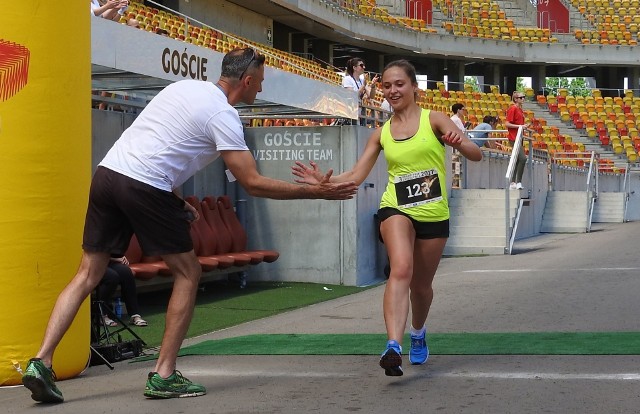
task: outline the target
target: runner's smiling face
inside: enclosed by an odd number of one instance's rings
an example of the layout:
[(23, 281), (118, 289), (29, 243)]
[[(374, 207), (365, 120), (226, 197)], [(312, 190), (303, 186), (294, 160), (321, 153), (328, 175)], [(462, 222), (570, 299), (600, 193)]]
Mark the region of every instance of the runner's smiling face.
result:
[(415, 95), (417, 91), (417, 85), (413, 84), (403, 68), (394, 66), (387, 69), (382, 76), (382, 90), (385, 97), (395, 111), (408, 105), (415, 102)]

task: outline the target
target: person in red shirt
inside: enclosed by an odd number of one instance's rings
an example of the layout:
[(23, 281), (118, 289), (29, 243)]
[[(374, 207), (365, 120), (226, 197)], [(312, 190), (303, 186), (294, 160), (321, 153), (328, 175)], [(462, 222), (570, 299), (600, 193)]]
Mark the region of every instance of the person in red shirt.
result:
[[(525, 130), (529, 127), (525, 123), (525, 116), (522, 107), (526, 95), (519, 91), (515, 91), (512, 95), (513, 104), (508, 109), (506, 113), (506, 118), (505, 125), (508, 130), (508, 140), (514, 143), (516, 138), (519, 127), (523, 125)], [(521, 145), (518, 154), (514, 171), (511, 178), (510, 189), (522, 189), (523, 187), (521, 182), (526, 162), (526, 158), (524, 150), (524, 145)]]

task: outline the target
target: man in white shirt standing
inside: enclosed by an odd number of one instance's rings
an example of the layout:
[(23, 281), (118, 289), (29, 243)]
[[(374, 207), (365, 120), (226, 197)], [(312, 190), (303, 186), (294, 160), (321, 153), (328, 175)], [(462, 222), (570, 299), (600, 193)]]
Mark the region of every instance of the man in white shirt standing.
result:
[(466, 132), (465, 122), (464, 119), (466, 115), (466, 110), (464, 105), (460, 103), (455, 103), (457, 104), (453, 104), (451, 110), (453, 114), (450, 118), (462, 132)]
[(190, 323), (202, 269), (194, 252), (189, 223), (198, 218), (197, 210), (175, 193), (194, 173), (221, 156), (229, 170), (250, 195), (278, 199), (326, 199), (339, 200), (352, 198), (358, 187), (353, 183), (329, 183), (331, 171), (316, 185), (300, 185), (261, 176), (257, 170), (255, 161), (244, 140), (243, 126), (234, 105), (241, 102), (251, 105), (262, 88), (265, 57), (250, 48), (233, 50), (223, 57), (221, 78), (215, 83), (186, 79), (169, 85), (154, 98), (114, 145), (99, 165), (92, 180), (83, 238), (83, 255), (76, 275), (59, 296), (53, 309), (39, 352), (29, 362), (22, 380), (34, 400), (44, 402), (63, 402), (63, 396), (55, 384), (55, 377), (51, 365), (54, 351), (71, 324), (80, 306), (100, 281), (107, 267), (111, 254), (123, 255), (134, 232), (146, 255), (160, 255), (169, 267), (174, 278), (172, 294), (167, 308), (165, 332), (154, 372), (149, 373), (144, 395), (150, 398), (167, 398), (200, 396), (206, 393), (205, 388), (188, 380), (176, 370), (177, 355)]

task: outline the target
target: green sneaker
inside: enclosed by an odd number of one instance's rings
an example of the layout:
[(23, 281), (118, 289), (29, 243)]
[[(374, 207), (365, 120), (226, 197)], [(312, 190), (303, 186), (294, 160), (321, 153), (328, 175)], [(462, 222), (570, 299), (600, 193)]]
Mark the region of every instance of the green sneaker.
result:
[(201, 385), (193, 383), (182, 375), (179, 371), (175, 370), (172, 375), (165, 379), (155, 372), (151, 372), (149, 373), (144, 394), (146, 397), (153, 398), (173, 398), (194, 397), (204, 395), (206, 394), (206, 389)]
[(62, 394), (55, 384), (56, 377), (54, 371), (50, 368), (46, 367), (40, 358), (31, 358), (25, 371), (25, 374), (22, 378), (23, 385), (32, 392), (31, 396), (33, 400), (46, 403), (62, 403), (64, 399)]

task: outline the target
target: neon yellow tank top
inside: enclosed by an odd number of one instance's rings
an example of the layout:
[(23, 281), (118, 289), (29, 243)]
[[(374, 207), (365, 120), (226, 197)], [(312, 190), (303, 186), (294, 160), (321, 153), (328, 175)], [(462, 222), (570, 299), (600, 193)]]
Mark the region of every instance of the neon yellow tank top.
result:
[(391, 207), (400, 210), (419, 222), (435, 222), (449, 219), (449, 212), (446, 189), (445, 150), (444, 144), (440, 142), (432, 130), (429, 119), (430, 110), (423, 109), (421, 114), (419, 127), (417, 133), (412, 137), (398, 142), (392, 137), (390, 129), (391, 119), (384, 124), (382, 128), (380, 141), (388, 166), (389, 181), (381, 200), (380, 207)]

